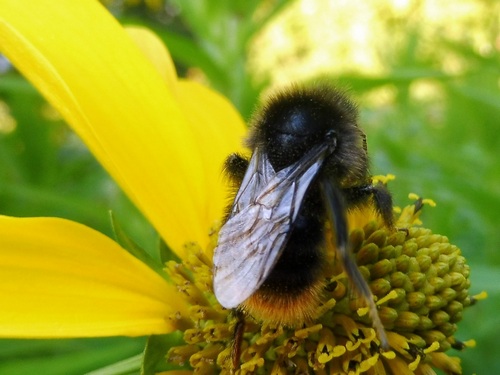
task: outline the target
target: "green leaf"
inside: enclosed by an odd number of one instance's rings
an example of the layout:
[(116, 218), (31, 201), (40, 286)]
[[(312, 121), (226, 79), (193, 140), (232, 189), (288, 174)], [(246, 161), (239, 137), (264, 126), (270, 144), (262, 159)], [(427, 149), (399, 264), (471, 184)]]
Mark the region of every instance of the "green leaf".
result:
[(119, 244), (131, 254), (141, 261), (147, 265), (161, 276), (168, 280), (168, 276), (163, 269), (163, 265), (157, 261), (147, 252), (143, 249), (136, 243), (124, 232), (122, 228), (110, 210), (110, 216), (111, 222), (116, 239)]
[(181, 333), (173, 333), (175, 334), (161, 335), (151, 335), (148, 339), (144, 353), (143, 362), (140, 374), (143, 375), (153, 375), (159, 372), (173, 369), (179, 367), (168, 363), (166, 359), (167, 351), (173, 346), (183, 344)]
[[(84, 374), (140, 352), (144, 346), (145, 342), (144, 338), (93, 338), (91, 339), (31, 340), (20, 340), (6, 339), (0, 340), (0, 374), (18, 375), (33, 374), (68, 375), (77, 375)], [(140, 361), (135, 372), (137, 374), (140, 365)]]
[(165, 358), (168, 348), (168, 341), (164, 335), (154, 335), (149, 337), (146, 346), (144, 353), (143, 360), (140, 373), (142, 375), (153, 375), (157, 372), (157, 368), (162, 362), (163, 364), (166, 362)]
[(158, 249), (159, 255), (160, 261), (161, 259), (162, 264), (164, 264), (169, 261), (174, 261), (178, 263), (181, 263), (182, 261), (178, 256), (168, 245), (162, 238), (159, 238)]
[(101, 368), (87, 373), (86, 375), (120, 375), (137, 374), (140, 369), (143, 355), (139, 353), (139, 355), (134, 356), (107, 366)]

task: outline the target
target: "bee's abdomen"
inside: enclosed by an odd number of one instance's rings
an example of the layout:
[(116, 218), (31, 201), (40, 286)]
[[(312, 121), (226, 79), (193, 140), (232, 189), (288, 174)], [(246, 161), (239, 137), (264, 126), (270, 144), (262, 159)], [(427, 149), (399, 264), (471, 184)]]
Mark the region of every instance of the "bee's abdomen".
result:
[(323, 223), (319, 223), (312, 219), (305, 219), (299, 218), (299, 221), (308, 221), (305, 223), (298, 223), (304, 226), (294, 228), (280, 258), (268, 277), (260, 288), (270, 292), (281, 293), (298, 293), (307, 288), (314, 283), (321, 273), (323, 261), (323, 255), (321, 250), (324, 244)]
[(318, 183), (313, 183), (306, 194), (298, 215), (292, 225), (290, 236), (277, 263), (264, 283), (262, 287), (280, 292), (287, 292), (291, 293), (298, 292), (309, 287), (315, 280), (322, 275), (322, 266), (324, 263), (325, 211)]
[(299, 326), (304, 322), (312, 320), (324, 287), (324, 275), (323, 271), (324, 259), (324, 217), (322, 207), (317, 194), (313, 193), (308, 195), (294, 225), (282, 254), (272, 271), (258, 291), (242, 304), (242, 309), (257, 319), (290, 326)]
[[(320, 245), (324, 242), (309, 234), (301, 238), (299, 243), (293, 241), (302, 233), (297, 230), (291, 237), (288, 244), (285, 248), (282, 256), (273, 270), (262, 286), (248, 299), (240, 307), (243, 311), (260, 321), (276, 324), (281, 324), (291, 327), (301, 327), (304, 323), (313, 321), (316, 317), (317, 308), (321, 301), (325, 283), (322, 266), (323, 258)], [(311, 242), (306, 246), (307, 239)]]

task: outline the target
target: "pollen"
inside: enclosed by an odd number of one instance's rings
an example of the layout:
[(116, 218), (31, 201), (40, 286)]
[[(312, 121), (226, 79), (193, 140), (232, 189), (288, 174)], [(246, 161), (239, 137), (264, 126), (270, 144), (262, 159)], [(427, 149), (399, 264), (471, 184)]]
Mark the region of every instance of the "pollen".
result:
[[(213, 231), (210, 249), (201, 249), (197, 244), (189, 244), (188, 258), (181, 264), (169, 261), (166, 270), (177, 287), (179, 297), (190, 303), (189, 316), (176, 315), (169, 317), (183, 333), (184, 345), (171, 348), (167, 356), (168, 360), (182, 368), (205, 374), (305, 374), (309, 373), (330, 374), (435, 374), (437, 369), (449, 374), (462, 374), (460, 362), (451, 352), (475, 346), (474, 340), (461, 341), (455, 337), (458, 322), (462, 319), (464, 309), (485, 297), (484, 293), (470, 296), (469, 267), (460, 250), (445, 237), (421, 226), (420, 215), (424, 206), (434, 206), (434, 202), (411, 195), (415, 202), (397, 211), (396, 230), (388, 230), (375, 216), (361, 212), (350, 213), (361, 217), (349, 218), (349, 222), (359, 225), (351, 229), (350, 242), (359, 268), (371, 288), (381, 321), (387, 333), (389, 348), (384, 350), (371, 323), (365, 304), (353, 291), (337, 259), (334, 248), (328, 249), (324, 276), (316, 287), (322, 289), (309, 300), (300, 300), (306, 306), (294, 307), (293, 297), (286, 306), (248, 302), (236, 310), (227, 310), (219, 305), (212, 291), (212, 263), (210, 255), (216, 242), (217, 231)], [(274, 314), (283, 313), (283, 322), (264, 319), (269, 313), (272, 309)], [(308, 312), (290, 325), (294, 309)]]

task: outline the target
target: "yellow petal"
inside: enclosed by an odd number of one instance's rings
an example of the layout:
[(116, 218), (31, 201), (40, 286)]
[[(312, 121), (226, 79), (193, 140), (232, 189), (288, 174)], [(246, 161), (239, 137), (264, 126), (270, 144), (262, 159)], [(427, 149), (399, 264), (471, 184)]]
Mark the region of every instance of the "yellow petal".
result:
[(154, 34), (147, 29), (139, 27), (133, 27), (129, 26), (125, 29), (134, 42), (141, 50), (148, 59), (155, 67), (163, 79), (165, 83), (170, 90), (175, 92), (177, 81), (177, 76), (175, 66), (169, 53), (158, 36)]
[(246, 128), (241, 117), (230, 102), (226, 98), (195, 82), (182, 80), (178, 83), (174, 64), (168, 51), (157, 36), (146, 29), (135, 27), (127, 27), (126, 30), (145, 55), (153, 64), (162, 76), (167, 84), (174, 92), (184, 114), (194, 132), (203, 164), (205, 193), (203, 199), (206, 203), (205, 207), (201, 207), (201, 216), (205, 218), (202, 228), (209, 228), (215, 220), (222, 218), (224, 208), (227, 203), (227, 185), (221, 177), (222, 167), (224, 161), (230, 153), (241, 151), (243, 138), (246, 132)]
[(206, 228), (213, 224), (213, 220), (222, 219), (224, 207), (228, 204), (227, 195), (228, 197), (227, 184), (222, 173), (222, 166), (229, 153), (242, 152), (243, 139), (246, 133), (246, 129), (240, 116), (226, 98), (195, 82), (180, 80), (178, 87), (179, 97), (183, 110), (195, 131), (198, 147), (202, 156), (204, 175), (204, 184), (207, 188), (204, 193), (204, 198), (207, 203), (202, 213)]
[(0, 216), (0, 337), (35, 338), (89, 337), (122, 335), (135, 336), (166, 333), (175, 329), (168, 319), (169, 314), (186, 310), (176, 299), (176, 290), (160, 276), (104, 235), (80, 224), (58, 218), (16, 218)]
[(224, 208), (227, 203), (227, 185), (221, 177), (222, 167), (224, 161), (230, 153), (241, 151), (246, 128), (241, 117), (230, 102), (226, 98), (195, 82), (182, 80), (178, 84), (174, 64), (168, 51), (157, 36), (146, 29), (135, 27), (127, 27), (126, 30), (148, 59), (152, 62), (164, 79), (166, 83), (175, 93), (182, 110), (194, 131), (197, 141), (198, 148), (201, 154), (206, 188), (204, 199), (206, 206), (202, 208), (202, 216), (206, 218), (203, 228), (208, 228), (216, 220), (222, 218)]
[[(62, 114), (75, 131), (81, 136), (93, 153), (174, 250), (182, 255), (182, 245), (187, 241), (197, 241), (203, 246), (208, 242), (206, 221), (214, 220), (219, 209), (206, 209), (207, 181), (202, 152), (191, 122), (187, 119), (173, 93), (157, 70), (134, 43), (124, 30), (98, 2), (77, 0), (60, 3), (49, 0), (27, 0), (20, 6), (18, 0), (2, 0), (0, 4), (0, 48), (14, 64), (48, 99)], [(227, 120), (217, 113), (215, 124), (221, 132), (232, 132)], [(236, 145), (226, 145), (226, 149), (233, 149)]]

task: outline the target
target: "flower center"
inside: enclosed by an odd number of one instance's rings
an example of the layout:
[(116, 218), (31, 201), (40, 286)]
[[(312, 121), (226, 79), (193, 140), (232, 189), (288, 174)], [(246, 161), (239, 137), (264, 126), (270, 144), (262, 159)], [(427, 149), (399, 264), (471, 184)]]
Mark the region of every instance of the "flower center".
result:
[[(195, 244), (189, 244), (189, 258), (182, 264), (168, 262), (167, 270), (179, 293), (191, 306), (189, 316), (171, 316), (184, 334), (185, 345), (171, 348), (168, 355), (170, 361), (179, 365), (188, 365), (204, 373), (310, 373), (314, 371), (344, 374), (356, 374), (365, 372), (395, 374), (433, 373), (432, 367), (454, 374), (461, 374), (459, 359), (445, 354), (449, 348), (461, 349), (467, 346), (453, 337), (464, 308), (474, 300), (469, 294), (469, 268), (457, 247), (449, 243), (447, 238), (417, 226), (423, 200), (419, 200), (402, 210), (396, 225), (404, 230), (389, 232), (378, 220), (372, 220), (351, 230), (350, 243), (359, 267), (375, 297), (379, 315), (387, 333), (390, 349), (384, 352), (372, 326), (362, 299), (354, 294), (338, 261), (333, 247), (326, 249), (324, 273), (318, 280), (312, 298), (295, 299), (291, 296), (289, 303), (281, 306), (260, 297), (257, 303), (251, 298), (234, 311), (224, 309), (217, 303), (212, 290), (212, 264), (210, 256), (216, 243), (215, 235), (211, 246), (206, 253)], [(292, 325), (293, 306), (296, 302), (303, 305), (294, 308), (308, 312)], [(279, 314), (286, 314), (282, 320), (268, 319)]]

